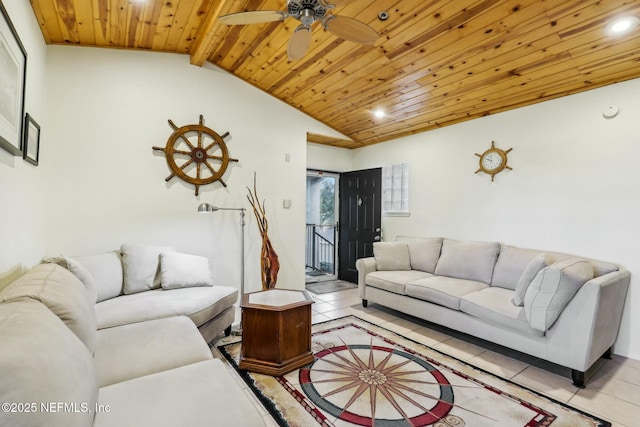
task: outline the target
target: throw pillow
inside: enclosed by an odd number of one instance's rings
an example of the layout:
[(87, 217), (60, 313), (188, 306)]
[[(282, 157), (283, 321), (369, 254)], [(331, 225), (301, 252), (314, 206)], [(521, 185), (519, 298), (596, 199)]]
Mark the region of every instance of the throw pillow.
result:
[(539, 254), (532, 259), (527, 266), (516, 284), (515, 293), (512, 303), (517, 306), (523, 306), (525, 294), (531, 283), (535, 278), (539, 271), (551, 264), (550, 258), (544, 254)]
[(97, 301), (98, 294), (97, 290), (97, 286), (93, 277), (89, 271), (81, 264), (77, 261), (71, 258), (65, 257), (67, 267), (66, 268), (74, 274), (85, 286), (89, 295), (89, 299), (94, 305)]
[(411, 265), (408, 244), (403, 242), (375, 242), (373, 245), (373, 250), (376, 263), (376, 269), (380, 271), (406, 271), (411, 270)]
[(442, 238), (426, 238), (424, 239), (413, 239), (407, 241), (409, 248), (411, 267), (413, 269), (430, 273), (434, 273), (441, 249), (443, 240)]
[(131, 294), (146, 291), (160, 287), (159, 262), (161, 252), (175, 252), (175, 248), (163, 246), (151, 246), (123, 244), (121, 248), (123, 258), (122, 262), (123, 266), (124, 279), (123, 294)]
[(122, 295), (123, 280), (122, 259), (119, 251), (112, 251), (101, 254), (77, 257), (73, 257), (73, 260), (78, 262), (90, 273), (94, 280), (97, 288), (97, 301), (99, 302)]
[(174, 289), (187, 287), (204, 286), (213, 286), (213, 281), (208, 258), (200, 256), (171, 252), (162, 252), (160, 256), (161, 280), (161, 287), (164, 289)]
[(530, 285), (525, 295), (524, 307), (527, 320), (532, 328), (543, 332), (547, 331), (555, 322), (564, 308), (583, 285), (594, 277), (593, 267), (588, 261), (574, 258), (570, 258), (556, 263), (541, 270)]

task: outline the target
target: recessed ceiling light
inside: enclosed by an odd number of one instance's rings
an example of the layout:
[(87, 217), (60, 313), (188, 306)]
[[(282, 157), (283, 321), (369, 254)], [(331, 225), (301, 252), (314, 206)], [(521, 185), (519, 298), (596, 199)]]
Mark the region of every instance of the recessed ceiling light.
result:
[(386, 117), (386, 115), (385, 111), (380, 108), (377, 108), (373, 113), (376, 118), (382, 118)]
[(640, 23), (640, 19), (636, 16), (624, 16), (615, 19), (610, 22), (605, 28), (605, 32), (610, 35), (622, 35), (630, 32), (636, 29)]

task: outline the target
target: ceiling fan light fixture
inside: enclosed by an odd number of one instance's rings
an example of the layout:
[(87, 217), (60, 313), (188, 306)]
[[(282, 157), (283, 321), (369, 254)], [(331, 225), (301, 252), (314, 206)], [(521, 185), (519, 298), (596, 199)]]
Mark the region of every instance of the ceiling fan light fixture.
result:
[(639, 27), (640, 21), (640, 17), (633, 15), (629, 16), (625, 16), (619, 17), (613, 20), (606, 25), (605, 29), (605, 33), (612, 36), (618, 36), (626, 34), (634, 30)]
[[(317, 0), (289, 0), (287, 3), (287, 11), (289, 16), (299, 20), (305, 25), (309, 25), (317, 20), (321, 20), (327, 13), (327, 9), (334, 6), (324, 4), (324, 2)], [(303, 18), (307, 20), (308, 23), (304, 23)]]
[(308, 27), (315, 21), (315, 18), (313, 13), (314, 12), (309, 9), (304, 9), (301, 14), (299, 18), (300, 21), (303, 26)]

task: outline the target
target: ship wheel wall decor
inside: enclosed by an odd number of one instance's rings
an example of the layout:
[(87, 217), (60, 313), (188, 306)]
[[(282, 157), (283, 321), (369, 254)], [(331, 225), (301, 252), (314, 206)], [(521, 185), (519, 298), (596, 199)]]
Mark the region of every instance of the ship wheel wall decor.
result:
[(172, 172), (165, 180), (167, 182), (176, 176), (186, 182), (195, 185), (195, 195), (198, 196), (200, 186), (210, 184), (218, 180), (225, 188), (227, 185), (222, 178), (227, 169), (230, 162), (238, 162), (238, 159), (229, 157), (229, 153), (224, 138), (230, 135), (228, 131), (221, 136), (213, 130), (205, 126), (203, 116), (200, 115), (198, 124), (177, 127), (171, 119), (167, 121), (174, 131), (169, 137), (165, 147), (151, 147), (155, 150), (164, 152), (167, 164)]

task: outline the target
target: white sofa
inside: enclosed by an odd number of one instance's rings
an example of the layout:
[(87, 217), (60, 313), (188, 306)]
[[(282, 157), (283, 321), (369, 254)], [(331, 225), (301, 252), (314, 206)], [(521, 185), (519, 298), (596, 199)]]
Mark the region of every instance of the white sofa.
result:
[(191, 318), (206, 341), (210, 342), (223, 331), (228, 335), (235, 318), (234, 304), (237, 300), (237, 289), (227, 286), (213, 286), (208, 260), (203, 257), (177, 253), (174, 247), (123, 244), (120, 250), (93, 255), (72, 257), (62, 256), (44, 260), (59, 264), (74, 273), (89, 289), (96, 303), (97, 330), (148, 320), (181, 315)]
[(619, 265), (553, 252), (520, 248), (495, 242), (468, 242), (442, 238), (423, 238), (399, 237), (396, 242), (374, 243), (374, 256), (357, 260), (359, 295), (365, 307), (371, 301), (428, 321), (570, 368), (575, 386), (584, 387), (585, 373), (602, 355), (609, 357), (618, 332), (631, 273)]
[[(206, 341), (228, 327), (233, 319), (222, 306), (235, 301), (237, 292), (215, 286), (203, 286), (175, 289), (157, 289), (104, 299), (96, 304), (96, 296), (106, 296), (105, 289), (92, 287), (116, 272), (107, 270), (95, 278), (86, 273), (97, 266), (80, 259), (88, 267), (79, 273), (83, 282), (72, 271), (78, 272), (79, 260), (67, 259), (75, 267), (68, 270), (54, 263), (44, 263), (35, 267), (0, 292), (0, 401), (3, 405), (0, 414), (0, 425), (5, 426), (186, 426), (249, 426), (264, 425), (263, 418), (224, 364), (213, 357)], [(226, 302), (214, 309), (214, 299)]]

